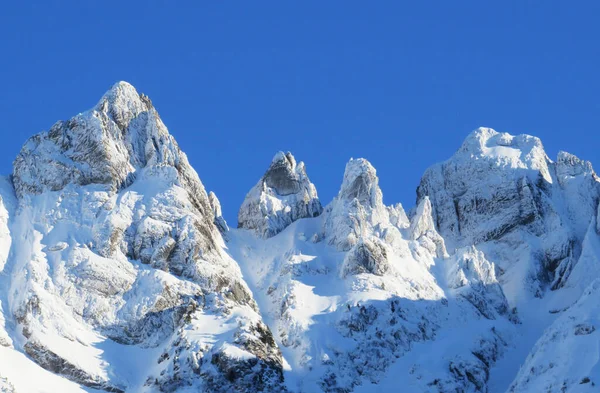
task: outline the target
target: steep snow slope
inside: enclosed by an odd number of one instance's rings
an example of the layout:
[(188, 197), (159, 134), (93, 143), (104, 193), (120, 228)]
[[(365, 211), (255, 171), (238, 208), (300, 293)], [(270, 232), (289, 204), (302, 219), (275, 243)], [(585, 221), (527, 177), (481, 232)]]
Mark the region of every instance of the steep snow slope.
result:
[(595, 392), (600, 388), (600, 340), (596, 331), (600, 321), (598, 317), (600, 310), (598, 299), (600, 288), (600, 280), (595, 280), (586, 290), (577, 303), (564, 312), (544, 333), (534, 346), (526, 361), (509, 389), (510, 393), (525, 392), (542, 392), (555, 393)]

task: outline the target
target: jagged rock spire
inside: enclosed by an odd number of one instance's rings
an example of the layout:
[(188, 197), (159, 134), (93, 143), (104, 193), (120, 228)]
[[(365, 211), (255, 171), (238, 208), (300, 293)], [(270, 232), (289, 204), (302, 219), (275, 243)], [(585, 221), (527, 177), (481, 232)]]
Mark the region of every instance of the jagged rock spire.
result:
[(441, 258), (447, 256), (447, 254), (444, 240), (438, 233), (435, 227), (432, 214), (432, 206), (429, 197), (422, 198), (411, 221), (409, 232), (412, 240), (416, 240), (420, 241), (421, 245), (428, 249), (432, 254)]
[(302, 218), (315, 217), (321, 214), (322, 209), (315, 186), (310, 182), (303, 162), (297, 163), (294, 157), (291, 153), (278, 152), (274, 157), (268, 169), (258, 182), (247, 195), (238, 213), (238, 227), (252, 230), (258, 235), (265, 238), (274, 236), (295, 221)]
[(208, 195), (210, 204), (214, 215), (214, 222), (217, 227), (223, 236), (225, 234), (229, 231), (229, 228), (226, 221), (222, 215), (222, 211), (220, 202), (214, 192), (210, 191)]
[(395, 226), (400, 229), (405, 229), (409, 227), (410, 221), (401, 203), (397, 203), (387, 207), (388, 212), (390, 217), (390, 222)]
[(338, 200), (351, 201), (355, 199), (363, 206), (378, 207), (383, 204), (382, 199), (382, 193), (379, 187), (375, 168), (366, 159), (360, 158), (358, 159), (352, 159), (347, 163), (344, 175), (344, 179), (337, 197)]
[[(383, 198), (375, 168), (364, 158), (350, 160), (346, 166), (343, 181), (338, 194), (327, 208), (328, 214), (324, 224), (324, 232), (328, 242), (341, 251), (348, 251), (358, 243), (361, 239), (366, 240), (373, 236), (381, 239), (390, 244), (394, 243), (400, 236), (396, 226), (390, 222), (390, 211), (383, 203)], [(400, 217), (401, 213), (396, 210), (396, 214)]]

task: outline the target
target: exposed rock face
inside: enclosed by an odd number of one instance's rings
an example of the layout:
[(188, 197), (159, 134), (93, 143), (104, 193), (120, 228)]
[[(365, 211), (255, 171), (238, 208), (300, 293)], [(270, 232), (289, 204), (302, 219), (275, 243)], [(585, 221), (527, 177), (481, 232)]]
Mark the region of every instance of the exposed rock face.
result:
[(436, 225), (442, 235), (462, 239), (467, 243), (475, 243), (498, 238), (512, 229), (522, 225), (529, 225), (533, 227), (541, 221), (540, 213), (546, 203), (542, 190), (546, 189), (552, 182), (550, 170), (551, 162), (546, 155), (540, 140), (534, 137), (523, 135), (514, 137), (508, 134), (501, 134), (487, 128), (481, 128), (470, 134), (456, 154), (449, 160), (428, 169), (424, 175), (417, 191), (419, 201), (427, 195), (431, 199)]
[(368, 273), (381, 276), (389, 270), (389, 262), (387, 258), (387, 252), (385, 246), (376, 240), (361, 240), (346, 254), (343, 264), (341, 274), (343, 278), (349, 275), (355, 274)]
[(68, 378), (88, 387), (113, 393), (125, 393), (124, 387), (115, 386), (97, 375), (91, 375), (74, 364), (71, 363), (60, 356), (47, 349), (42, 343), (30, 341), (24, 345), (24, 351), (35, 361), (42, 367), (51, 372), (67, 376)]
[[(489, 242), (502, 243), (526, 243), (528, 234), (538, 237), (541, 245), (532, 249), (528, 262), (521, 262), (530, 265), (527, 281), (533, 277), (536, 281), (531, 290), (540, 293), (540, 287), (547, 285), (554, 289), (561, 287), (565, 282), (581, 252), (579, 245), (584, 236), (591, 218), (595, 215), (600, 187), (600, 182), (589, 164), (571, 155), (561, 152), (556, 163), (547, 158), (540, 139), (526, 135), (514, 136), (485, 128), (480, 128), (471, 134), (452, 158), (427, 170), (422, 179), (417, 191), (419, 202), (427, 197), (431, 199), (435, 223), (441, 235), (455, 246), (464, 246)], [(505, 264), (501, 269), (510, 269)]]
[[(173, 249), (170, 258), (174, 263), (170, 267), (179, 274), (194, 275), (193, 260), (199, 257), (198, 251), (202, 251), (203, 258), (219, 258), (217, 247), (219, 237), (212, 222), (213, 213), (208, 196), (195, 171), (190, 167), (186, 156), (169, 133), (148, 98), (140, 94), (127, 82), (119, 82), (113, 86), (93, 109), (78, 115), (68, 121), (57, 122), (50, 131), (35, 135), (26, 142), (14, 163), (13, 181), (17, 195), (21, 198), (47, 191), (61, 191), (68, 185), (99, 185), (98, 191), (107, 191), (107, 197), (139, 180), (136, 185), (147, 184), (154, 180), (176, 190), (181, 190), (185, 195), (177, 195), (179, 204), (188, 203), (191, 214), (185, 218), (178, 214), (174, 218), (180, 222), (176, 229), (169, 225), (155, 225), (152, 215), (140, 219), (135, 231), (136, 243), (128, 252), (133, 259), (141, 259), (148, 264), (157, 242), (168, 243), (171, 230), (176, 231), (175, 240), (188, 233), (195, 237), (196, 245), (189, 244), (182, 249)], [(114, 243), (125, 228), (121, 228), (108, 217), (106, 232)], [(100, 251), (101, 255), (110, 254), (116, 244), (108, 244), (108, 250)], [(107, 216), (113, 215), (109, 206), (114, 203), (111, 199), (105, 209)], [(127, 228), (131, 233), (135, 228)]]
[(293, 222), (302, 218), (315, 217), (321, 214), (322, 210), (315, 186), (311, 183), (306, 173), (304, 162), (297, 163), (291, 153), (278, 152), (273, 159), (269, 168), (258, 182), (247, 195), (238, 213), (238, 227), (251, 230), (263, 238), (269, 238), (280, 232)]
[(220, 231), (222, 235), (225, 235), (229, 230), (227, 223), (222, 215), (222, 211), (220, 202), (214, 192), (211, 191), (208, 195), (210, 204), (214, 215), (214, 223)]
[(96, 346), (108, 337), (119, 344), (161, 349), (162, 357), (147, 360), (146, 386), (154, 385), (164, 391), (173, 391), (185, 387), (214, 392), (254, 392), (258, 386), (271, 391), (284, 390), (281, 354), (257, 311), (257, 307), (236, 263), (225, 251), (220, 231), (227, 231), (216, 196), (208, 195), (198, 177), (166, 128), (148, 98), (137, 93), (131, 85), (120, 81), (104, 96), (96, 107), (31, 138), (24, 146), (14, 163), (13, 182), (18, 199), (18, 212), (14, 218), (13, 237), (20, 239), (18, 247), (13, 247), (12, 274), (8, 299), (27, 353), (43, 367), (84, 385), (109, 391), (128, 391), (132, 382)]

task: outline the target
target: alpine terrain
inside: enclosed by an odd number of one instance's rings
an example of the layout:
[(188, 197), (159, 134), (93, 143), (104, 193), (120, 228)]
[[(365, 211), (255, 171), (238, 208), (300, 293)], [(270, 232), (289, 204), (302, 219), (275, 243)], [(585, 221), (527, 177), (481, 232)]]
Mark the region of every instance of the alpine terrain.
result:
[(148, 98), (126, 82), (118, 82), (92, 108), (29, 138), (14, 161), (12, 173), (0, 180), (0, 392), (32, 393), (109, 392), (371, 393), (376, 392), (471, 393), (573, 393), (600, 392), (600, 180), (589, 163), (563, 151), (550, 160), (538, 138), (480, 128), (472, 132), (451, 158), (428, 168), (417, 187), (415, 207), (406, 211), (401, 204), (385, 205), (375, 168), (366, 159), (350, 159), (340, 177), (339, 193), (332, 201), (320, 201), (305, 164), (289, 153), (277, 152), (239, 208), (237, 229), (225, 223), (217, 195), (208, 192)]

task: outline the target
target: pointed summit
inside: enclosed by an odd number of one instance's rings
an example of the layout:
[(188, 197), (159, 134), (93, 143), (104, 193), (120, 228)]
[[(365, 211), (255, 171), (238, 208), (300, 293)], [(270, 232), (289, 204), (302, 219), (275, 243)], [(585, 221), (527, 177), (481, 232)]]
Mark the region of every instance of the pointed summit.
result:
[(416, 240), (420, 242), (422, 246), (428, 249), (432, 254), (440, 258), (446, 257), (447, 253), (444, 240), (438, 233), (435, 227), (432, 214), (432, 206), (429, 197), (425, 196), (421, 201), (417, 207), (416, 212), (411, 222), (409, 231), (412, 240)]
[(417, 206), (416, 212), (410, 225), (410, 233), (413, 240), (417, 239), (429, 231), (435, 231), (435, 226), (433, 221), (432, 212), (432, 206), (429, 197), (425, 196)]
[(120, 81), (113, 85), (103, 96), (94, 109), (95, 111), (109, 113), (121, 130), (126, 128), (131, 120), (139, 116), (141, 113), (149, 111), (152, 107), (151, 102), (147, 96), (138, 93), (134, 86), (124, 81)]
[(382, 194), (378, 184), (378, 179), (375, 169), (367, 159), (360, 158), (358, 159), (352, 159), (347, 163), (342, 184), (337, 198), (350, 201), (356, 198), (361, 205), (375, 206), (382, 203)]
[(13, 176), (17, 195), (38, 194), (46, 190), (59, 190), (71, 183), (80, 185), (93, 184), (101, 184), (114, 191), (131, 183), (141, 169), (149, 166), (176, 167), (179, 173), (178, 180), (189, 185), (200, 181), (190, 167), (185, 156), (180, 150), (147, 97), (138, 93), (133, 86), (125, 82), (119, 82), (106, 92), (95, 107), (66, 121), (59, 121), (47, 132), (43, 132), (32, 137), (28, 140), (15, 160)]
[(121, 103), (129, 102), (133, 102), (139, 100), (140, 95), (137, 91), (134, 86), (129, 83), (125, 81), (119, 81), (114, 84), (109, 90), (107, 90), (100, 100), (96, 107), (100, 106), (103, 102), (107, 101), (112, 105), (117, 105)]
[(298, 168), (295, 159), (291, 153), (289, 152), (285, 154), (280, 151), (274, 157), (268, 169), (263, 176), (263, 178), (267, 186), (271, 188), (280, 196), (284, 196), (297, 193), (300, 191), (302, 178), (306, 176), (303, 165), (303, 163), (301, 163), (302, 168)]
[(387, 242), (393, 242), (393, 237), (399, 236), (399, 232), (391, 230), (392, 225), (390, 221), (390, 213), (383, 203), (383, 196), (379, 186), (375, 168), (364, 158), (350, 160), (346, 166), (342, 183), (338, 194), (328, 207), (328, 215), (324, 225), (324, 232), (329, 244), (334, 245), (339, 251), (348, 251), (362, 239), (367, 239), (371, 236), (382, 237), (388, 237)]
[(268, 169), (258, 182), (247, 195), (238, 213), (238, 227), (252, 230), (260, 236), (266, 238), (274, 236), (298, 219), (309, 217), (315, 217), (321, 214), (322, 209), (315, 186), (311, 183), (306, 173), (304, 162), (296, 163), (295, 159), (291, 153), (278, 152), (273, 159)]

